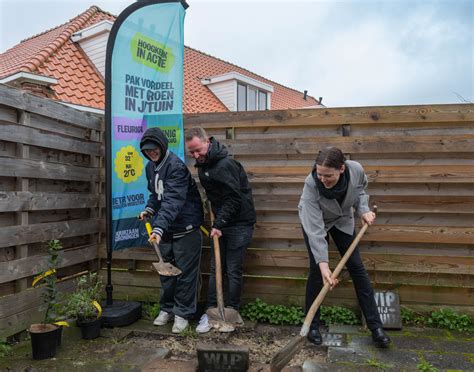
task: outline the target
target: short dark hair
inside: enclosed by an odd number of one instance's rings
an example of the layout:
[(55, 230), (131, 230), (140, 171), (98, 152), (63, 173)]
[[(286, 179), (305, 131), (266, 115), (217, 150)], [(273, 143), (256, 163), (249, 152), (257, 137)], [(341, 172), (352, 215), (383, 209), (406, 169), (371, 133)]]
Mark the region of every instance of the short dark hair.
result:
[(316, 159), (316, 164), (322, 166), (336, 169), (340, 169), (345, 164), (346, 159), (343, 153), (339, 148), (333, 147), (328, 147), (318, 152)]
[(206, 131), (201, 127), (191, 127), (193, 128), (186, 129), (185, 132), (185, 141), (189, 141), (193, 139), (191, 138), (197, 137), (202, 140), (207, 140), (208, 138)]

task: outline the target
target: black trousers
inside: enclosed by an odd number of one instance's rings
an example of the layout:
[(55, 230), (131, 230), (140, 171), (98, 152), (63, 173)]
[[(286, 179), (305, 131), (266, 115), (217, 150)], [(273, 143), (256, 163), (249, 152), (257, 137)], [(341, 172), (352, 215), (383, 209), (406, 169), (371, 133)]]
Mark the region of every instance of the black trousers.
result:
[[(370, 330), (381, 327), (382, 325), (374, 297), (374, 292), (369, 277), (361, 259), (359, 249), (356, 248), (346, 263), (346, 267), (352, 279), (355, 289), (359, 305), (366, 320), (367, 325)], [(310, 265), (306, 289), (306, 312), (308, 312), (310, 307), (322, 288), (324, 284), (319, 266), (316, 262), (310, 248), (307, 236), (303, 229), (304, 238), (309, 253)], [(356, 236), (354, 231), (353, 235), (349, 235), (333, 227), (328, 232), (333, 239), (342, 257), (345, 253)], [(311, 329), (318, 329), (320, 322), (320, 311), (319, 308), (311, 324)], [(329, 236), (325, 237), (329, 240)]]
[[(222, 268), (224, 300), (225, 306), (229, 306), (236, 310), (240, 309), (243, 281), (242, 277), (243, 273), (243, 265), (245, 253), (252, 239), (253, 231), (253, 226), (231, 226), (222, 228), (222, 236), (219, 240), (220, 251)], [(209, 280), (208, 299), (208, 308), (212, 308), (217, 306), (216, 284), (215, 273), (215, 260), (214, 251), (212, 248), (211, 253), (211, 272)]]
[(199, 273), (202, 244), (202, 236), (199, 230), (195, 230), (181, 238), (160, 244), (160, 251), (165, 262), (169, 262), (179, 268), (183, 273), (178, 276), (164, 276), (160, 275), (161, 287), (160, 310), (177, 315), (186, 319), (191, 319), (194, 315), (196, 311), (197, 301), (198, 277)]

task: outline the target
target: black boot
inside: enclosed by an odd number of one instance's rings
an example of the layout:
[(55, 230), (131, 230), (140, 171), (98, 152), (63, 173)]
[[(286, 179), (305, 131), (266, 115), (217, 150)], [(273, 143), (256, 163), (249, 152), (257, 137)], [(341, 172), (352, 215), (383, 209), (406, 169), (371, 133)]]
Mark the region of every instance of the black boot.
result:
[(371, 330), (372, 334), (372, 339), (376, 347), (381, 348), (388, 348), (391, 342), (391, 340), (388, 335), (384, 332), (383, 328), (378, 328)]
[(318, 328), (314, 328), (316, 329), (310, 329), (309, 334), (308, 332), (307, 338), (310, 342), (316, 345), (321, 345), (322, 343), (322, 337), (320, 332)]

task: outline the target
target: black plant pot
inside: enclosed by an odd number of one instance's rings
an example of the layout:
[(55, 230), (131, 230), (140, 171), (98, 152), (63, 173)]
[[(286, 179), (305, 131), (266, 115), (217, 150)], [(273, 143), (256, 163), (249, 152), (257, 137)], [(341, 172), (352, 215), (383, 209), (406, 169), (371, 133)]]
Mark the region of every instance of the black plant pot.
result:
[(64, 326), (58, 326), (58, 328), (56, 332), (57, 332), (57, 346), (61, 346), (62, 337), (63, 327)]
[(99, 319), (89, 320), (79, 320), (79, 318), (76, 322), (77, 326), (81, 328), (82, 338), (85, 339), (94, 339), (100, 336), (100, 330), (102, 322), (100, 318)]
[(32, 349), (32, 353), (33, 359), (40, 360), (54, 357), (56, 354), (58, 343), (58, 328), (60, 327), (50, 324), (32, 324), (29, 330), (31, 341)]

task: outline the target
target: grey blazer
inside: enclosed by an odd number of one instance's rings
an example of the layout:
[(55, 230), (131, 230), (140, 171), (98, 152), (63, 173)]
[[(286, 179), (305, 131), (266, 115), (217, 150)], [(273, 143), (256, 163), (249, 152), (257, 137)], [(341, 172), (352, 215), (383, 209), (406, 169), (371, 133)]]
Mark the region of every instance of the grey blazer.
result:
[(363, 214), (370, 211), (368, 204), (369, 196), (365, 191), (368, 183), (365, 173), (362, 167), (358, 162), (347, 160), (345, 163), (350, 173), (350, 180), (346, 195), (341, 206), (335, 199), (328, 199), (319, 194), (315, 181), (311, 173), (306, 178), (301, 198), (298, 206), (299, 212), (299, 217), (304, 230), (308, 237), (310, 247), (316, 263), (323, 262), (328, 262), (328, 245), (326, 239), (327, 231), (334, 226), (339, 230), (347, 234), (352, 235), (355, 227), (354, 216), (354, 209), (359, 217)]

